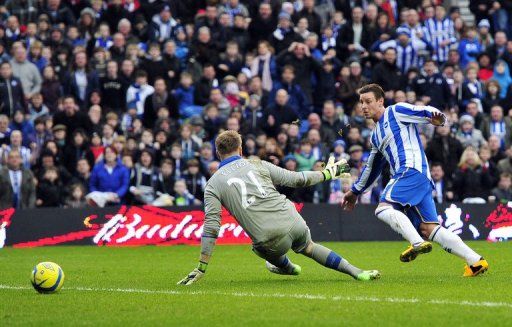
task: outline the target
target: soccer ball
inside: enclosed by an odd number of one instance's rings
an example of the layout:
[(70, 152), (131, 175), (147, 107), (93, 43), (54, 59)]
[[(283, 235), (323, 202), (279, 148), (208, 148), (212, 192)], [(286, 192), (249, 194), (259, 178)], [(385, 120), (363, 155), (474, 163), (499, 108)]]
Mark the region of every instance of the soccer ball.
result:
[(51, 262), (43, 262), (36, 265), (33, 270), (31, 276), (31, 282), (36, 291), (40, 293), (53, 293), (58, 291), (62, 287), (64, 280), (64, 272), (58, 264)]

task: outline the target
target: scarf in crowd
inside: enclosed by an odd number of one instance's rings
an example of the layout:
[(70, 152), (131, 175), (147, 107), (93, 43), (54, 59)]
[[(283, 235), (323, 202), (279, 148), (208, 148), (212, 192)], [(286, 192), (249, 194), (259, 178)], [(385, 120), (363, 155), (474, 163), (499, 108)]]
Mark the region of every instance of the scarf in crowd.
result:
[(262, 88), (267, 91), (271, 91), (273, 86), (270, 70), (270, 63), (271, 55), (272, 54), (268, 53), (263, 56), (259, 56), (254, 59), (251, 64), (251, 72), (252, 76), (260, 76), (262, 83)]

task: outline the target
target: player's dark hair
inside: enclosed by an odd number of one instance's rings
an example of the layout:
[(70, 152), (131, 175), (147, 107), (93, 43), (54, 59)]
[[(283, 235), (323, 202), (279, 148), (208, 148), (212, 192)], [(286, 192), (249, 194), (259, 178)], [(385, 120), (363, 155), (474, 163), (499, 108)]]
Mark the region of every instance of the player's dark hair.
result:
[(368, 84), (362, 87), (358, 90), (358, 94), (360, 95), (366, 93), (372, 92), (374, 95), (376, 100), (383, 99), (385, 95), (385, 94), (381, 86), (377, 85), (379, 84), (371, 83), (373, 84)]
[(241, 146), (242, 142), (240, 134), (235, 131), (229, 130), (223, 132), (216, 138), (215, 143), (216, 149), (218, 153), (221, 157), (235, 152)]

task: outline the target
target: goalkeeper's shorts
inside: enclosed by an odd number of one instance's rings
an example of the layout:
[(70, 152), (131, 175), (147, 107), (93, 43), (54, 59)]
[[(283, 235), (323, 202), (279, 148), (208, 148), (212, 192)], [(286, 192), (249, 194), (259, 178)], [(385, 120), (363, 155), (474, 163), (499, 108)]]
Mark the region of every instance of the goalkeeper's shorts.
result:
[(274, 240), (263, 243), (257, 243), (253, 244), (253, 252), (264, 259), (280, 257), (285, 254), (291, 249), (297, 253), (302, 253), (311, 241), (311, 233), (303, 218), (299, 217), (293, 225), (289, 232), (280, 237), (279, 237)]

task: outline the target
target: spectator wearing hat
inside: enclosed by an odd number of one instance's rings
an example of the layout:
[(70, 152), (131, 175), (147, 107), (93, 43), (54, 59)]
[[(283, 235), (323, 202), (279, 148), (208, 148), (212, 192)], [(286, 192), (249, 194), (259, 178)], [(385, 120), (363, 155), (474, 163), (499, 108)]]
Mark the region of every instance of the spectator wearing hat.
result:
[(272, 34), (271, 43), (276, 52), (276, 53), (280, 53), (284, 50), (288, 49), (293, 42), (302, 42), (302, 37), (293, 30), (292, 26), (291, 17), (289, 13), (285, 12), (280, 12), (278, 18), (278, 22), (277, 29), (274, 30)]
[(159, 15), (155, 15), (152, 19), (148, 29), (148, 39), (152, 42), (157, 42), (163, 44), (166, 40), (175, 38), (176, 34), (176, 31), (179, 26), (179, 24), (172, 16), (171, 10), (170, 6), (166, 4), (161, 9)]
[(486, 142), (483, 136), (481, 131), (475, 128), (475, 121), (473, 117), (469, 115), (462, 115), (459, 120), (459, 124), (460, 128), (456, 135), (457, 139), (460, 141), (464, 148), (471, 146), (475, 149), (479, 149), (481, 145), (486, 144)]
[(12, 67), (9, 62), (2, 62), (0, 65), (0, 114), (3, 114), (12, 117), (15, 111), (18, 110), (23, 109), (25, 100), (23, 88), (21, 82), (19, 78), (13, 76)]
[(463, 150), (463, 147), (460, 141), (450, 133), (450, 127), (447, 123), (446, 125), (437, 127), (434, 136), (427, 144), (426, 151), (427, 158), (433, 162), (437, 162), (442, 164), (446, 176), (450, 179), (458, 164), (458, 160), (462, 154)]
[(191, 125), (192, 134), (191, 138), (197, 143), (201, 146), (203, 145), (203, 141), (206, 141), (206, 132), (204, 128), (204, 122), (202, 117), (200, 116), (193, 116), (189, 121), (190, 127)]
[(396, 31), (396, 39), (394, 39), (380, 43), (379, 41), (373, 48), (375, 48), (382, 52), (391, 47), (396, 49), (397, 53), (397, 66), (403, 75), (412, 67), (419, 67), (419, 64), (422, 60), (420, 55), (422, 51), (430, 51), (432, 47), (425, 37), (412, 39), (410, 28), (400, 26)]
[(10, 61), (12, 69), (13, 75), (19, 79), (21, 83), (23, 90), (24, 95), (26, 99), (30, 99), (34, 93), (40, 93), (42, 81), (40, 73), (38, 69), (34, 64), (27, 60), (27, 56), (26, 49), (21, 45), (14, 49), (14, 58)]
[(129, 182), (130, 178), (128, 169), (123, 165), (117, 155), (116, 150), (112, 147), (106, 147), (103, 155), (104, 160), (96, 164), (91, 174), (89, 187), (91, 192), (99, 192), (105, 199), (107, 203), (124, 203), (124, 200), (129, 187)]
[(0, 209), (15, 208), (33, 208), (35, 205), (36, 194), (35, 185), (36, 183), (33, 175), (31, 171), (23, 167), (21, 155), (18, 150), (10, 152), (7, 157), (6, 165), (0, 170)]
[(494, 71), (492, 79), (498, 82), (500, 86), (499, 98), (504, 99), (507, 93), (507, 91), (512, 84), (512, 78), (510, 74), (510, 70), (509, 66), (505, 61), (500, 59), (501, 60), (497, 60), (494, 66)]
[(488, 20), (489, 19), (482, 19), (478, 24), (478, 37), (483, 51), (487, 50), (488, 47), (492, 45), (494, 41), (493, 37), (490, 32), (490, 24)]

